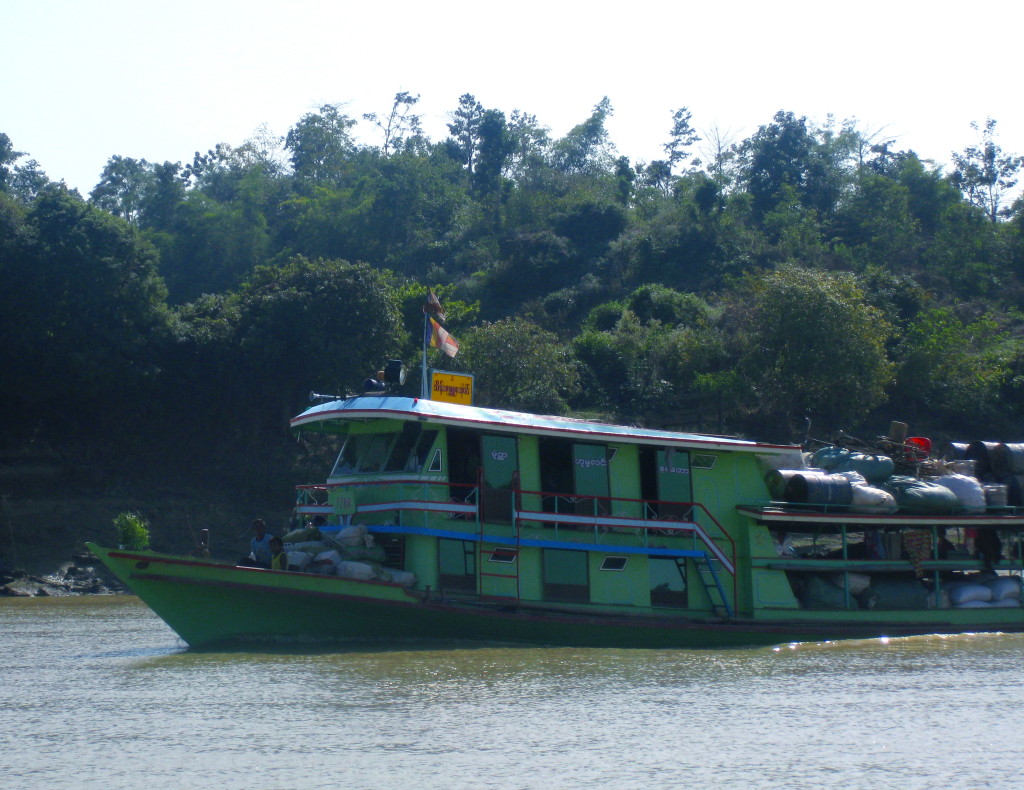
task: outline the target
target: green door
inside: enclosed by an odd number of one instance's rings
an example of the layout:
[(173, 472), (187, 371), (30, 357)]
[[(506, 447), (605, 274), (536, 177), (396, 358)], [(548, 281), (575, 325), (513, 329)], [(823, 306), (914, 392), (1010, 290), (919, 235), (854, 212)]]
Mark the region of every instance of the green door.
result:
[(583, 515), (601, 515), (609, 512), (607, 497), (610, 495), (608, 452), (607, 447), (603, 445), (583, 444), (573, 444), (574, 490), (577, 496), (576, 513)]
[(657, 452), (658, 476), (658, 496), (662, 503), (659, 509), (659, 515), (663, 518), (688, 520), (692, 517), (691, 513), (692, 509), (689, 505), (681, 505), (676, 503), (692, 503), (692, 489), (688, 451), (669, 448)]
[(494, 522), (509, 523), (512, 517), (513, 507), (513, 494), (518, 466), (517, 444), (514, 437), (490, 435), (481, 436), (481, 445), (483, 465), (483, 520)]

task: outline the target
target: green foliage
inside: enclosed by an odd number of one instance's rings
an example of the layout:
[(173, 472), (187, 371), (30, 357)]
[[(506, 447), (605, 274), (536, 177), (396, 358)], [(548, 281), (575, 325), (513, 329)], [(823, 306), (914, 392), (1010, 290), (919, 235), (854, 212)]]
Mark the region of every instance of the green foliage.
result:
[(632, 419), (676, 424), (694, 421), (694, 409), (698, 409), (706, 402), (705, 392), (695, 384), (699, 377), (717, 372), (724, 361), (725, 348), (711, 307), (696, 295), (676, 292), (662, 286), (643, 286), (621, 302), (607, 303), (592, 310), (581, 333), (574, 341), (575, 354), (587, 367), (589, 405), (603, 409), (617, 409)]
[(282, 408), (269, 411), (277, 420), (299, 407), (311, 387), (320, 391), (360, 391), (363, 380), (404, 347), (405, 333), (400, 323), (400, 306), (392, 276), (365, 264), (297, 258), (280, 267), (258, 267), (238, 293), (237, 348), (245, 368), (240, 373), (252, 388), (250, 396), (265, 404), (278, 404)]
[(106, 401), (106, 412), (139, 392), (137, 388), (157, 372), (155, 341), (166, 326), (166, 292), (156, 270), (156, 253), (126, 223), (87, 203), (61, 186), (48, 187), (24, 214), (7, 214), (14, 226), (0, 253), (0, 276), (5, 286), (0, 292), (0, 364), (4, 370), (3, 394), (33, 411), (74, 396), (77, 409), (90, 409)]
[(865, 304), (864, 295), (851, 276), (818, 272), (787, 265), (775, 272), (747, 279), (748, 298), (734, 306), (739, 327), (739, 370), (752, 389), (759, 413), (793, 427), (801, 423), (806, 414), (835, 426), (857, 421), (881, 403), (892, 373), (884, 348), (892, 329), (879, 310)]
[(997, 144), (995, 131), (996, 121), (988, 117), (983, 130), (975, 121), (970, 126), (979, 134), (978, 144), (967, 147), (962, 153), (953, 153), (955, 169), (951, 175), (952, 182), (962, 191), (969, 202), (983, 211), (993, 224), (1007, 213), (1002, 204), (1017, 184), (1018, 174), (1024, 166), (1024, 157), (1008, 154)]
[(564, 413), (568, 408), (568, 403), (579, 392), (579, 377), (572, 354), (554, 335), (527, 321), (508, 320), (492, 323), (485, 323), (469, 331), (459, 339), (461, 351), (453, 361), (455, 368), (475, 374), (476, 401), (477, 405), (551, 413)]
[(288, 133), (285, 142), (296, 178), (302, 181), (334, 185), (339, 183), (346, 173), (355, 145), (350, 132), (356, 121), (343, 113), (338, 105), (322, 105), (318, 112), (305, 114)]
[(149, 525), (147, 520), (135, 512), (121, 512), (114, 518), (113, 523), (117, 533), (117, 542), (119, 547), (130, 550), (144, 550), (149, 549), (150, 541)]
[(897, 373), (893, 399), (912, 415), (929, 414), (934, 418), (953, 420), (967, 413), (980, 422), (992, 418), (997, 408), (999, 389), (1007, 377), (1007, 368), (999, 349), (1007, 336), (991, 315), (964, 322), (949, 308), (938, 307), (922, 311), (908, 327), (895, 350)]
[[(88, 202), (56, 184), (0, 133), (0, 398), (7, 435), (78, 431), (107, 443), (112, 419), (127, 443), (195, 433), (254, 448), (301, 406), (308, 390), (352, 391), (388, 357), (418, 358), (425, 286), (433, 283), (463, 350), (454, 363), (477, 374), (481, 394), (495, 404), (552, 411), (584, 407), (647, 423), (726, 425), (782, 435), (805, 415), (849, 429), (868, 413), (953, 422), (959, 413), (989, 424), (1019, 411), (1021, 304), (1024, 299), (1024, 200), (1007, 209), (1022, 160), (998, 147), (990, 120), (975, 144), (956, 157), (953, 175), (849, 121), (816, 125), (793, 112), (779, 112), (746, 141), (712, 129), (697, 137), (688, 108), (677, 109), (661, 161), (634, 163), (617, 154), (607, 126), (613, 110), (608, 98), (559, 140), (528, 112), (487, 109), (469, 93), (460, 97), (444, 142), (432, 144), (420, 129), (417, 95), (400, 92), (386, 113), (365, 115), (377, 129), (372, 145), (355, 139), (355, 120), (331, 104), (301, 116), (283, 139), (264, 130), (238, 147), (221, 143), (185, 164), (112, 156)], [(70, 391), (76, 408), (61, 409)]]

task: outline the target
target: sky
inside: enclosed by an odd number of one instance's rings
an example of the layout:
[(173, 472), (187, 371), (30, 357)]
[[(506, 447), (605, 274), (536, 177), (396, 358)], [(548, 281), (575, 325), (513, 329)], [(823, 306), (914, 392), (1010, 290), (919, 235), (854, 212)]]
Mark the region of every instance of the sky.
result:
[[(978, 141), (970, 122), (997, 119), (997, 141), (1007, 152), (1024, 153), (1024, 104), (1019, 97), (1019, 52), (1024, 4), (1007, 0), (976, 0), (972, 3), (863, 0), (857, 3), (799, 0), (690, 2), (686, 0), (464, 2), (460, 0), (331, 0), (163, 0), (0, 0), (0, 132), (50, 176), (88, 194), (111, 155), (183, 163), (223, 142), (237, 147), (263, 127), (281, 137), (305, 114), (324, 104), (341, 104), (350, 116), (387, 112), (399, 90), (421, 96), (416, 107), (428, 136), (437, 142), (447, 136), (446, 125), (462, 94), (470, 93), (486, 108), (530, 113), (557, 138), (587, 118), (601, 98), (608, 96), (615, 113), (606, 125), (619, 152), (637, 163), (661, 158), (675, 109), (688, 106), (697, 132), (741, 141), (783, 109), (816, 123), (856, 118), (859, 129), (945, 167), (952, 153)], [(370, 124), (361, 123), (356, 134), (366, 144), (380, 143)]]

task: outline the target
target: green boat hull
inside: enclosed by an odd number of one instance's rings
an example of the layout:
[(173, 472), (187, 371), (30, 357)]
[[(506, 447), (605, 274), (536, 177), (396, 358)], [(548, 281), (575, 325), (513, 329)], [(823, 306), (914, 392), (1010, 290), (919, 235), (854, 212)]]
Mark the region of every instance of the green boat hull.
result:
[(719, 620), (550, 609), (515, 601), (499, 602), (450, 601), (388, 583), (241, 567), (214, 561), (142, 551), (110, 550), (89, 544), (98, 557), (191, 647), (266, 640), (311, 640), (332, 642), (362, 640), (471, 640), (569, 646), (636, 648), (707, 648), (763, 646), (794, 642), (923, 634), (940, 632), (1024, 630), (1020, 617), (1003, 614), (990, 622), (978, 622), (976, 615), (970, 628), (949, 619), (957, 613), (943, 612), (946, 622), (935, 621), (934, 616), (917, 622), (887, 621), (883, 618), (827, 621), (787, 620)]

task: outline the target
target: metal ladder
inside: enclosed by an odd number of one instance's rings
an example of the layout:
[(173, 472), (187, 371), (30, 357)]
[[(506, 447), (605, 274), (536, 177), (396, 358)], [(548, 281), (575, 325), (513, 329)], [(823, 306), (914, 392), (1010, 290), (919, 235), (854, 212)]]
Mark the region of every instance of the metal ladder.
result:
[(703, 556), (693, 559), (701, 582), (706, 592), (714, 613), (726, 618), (731, 618), (733, 614), (732, 609), (726, 597), (718, 572), (719, 561), (704, 551)]

